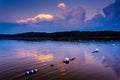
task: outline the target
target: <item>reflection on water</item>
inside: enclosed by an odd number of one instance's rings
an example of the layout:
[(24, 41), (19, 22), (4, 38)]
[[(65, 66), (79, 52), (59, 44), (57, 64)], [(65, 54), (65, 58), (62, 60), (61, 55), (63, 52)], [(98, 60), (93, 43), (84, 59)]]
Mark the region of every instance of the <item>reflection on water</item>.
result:
[(32, 57), (38, 60), (38, 61), (45, 62), (53, 60), (54, 57), (52, 53), (46, 53), (48, 54), (43, 53), (39, 53), (35, 50), (18, 50), (17, 52), (18, 56), (27, 57), (31, 58), (29, 57), (33, 58)]
[(53, 56), (52, 54), (46, 54), (48, 55), (41, 54), (39, 55), (37, 55), (36, 58), (42, 62), (52, 61), (54, 57)]
[[(102, 41), (98, 42), (92, 41), (69, 42), (56, 42), (52, 41), (36, 42), (13, 41), (5, 40), (1, 40), (0, 43), (0, 71), (0, 80), (120, 80), (120, 42), (118, 41), (114, 41), (106, 42)], [(27, 70), (36, 68), (39, 70), (36, 74), (28, 76), (24, 76), (24, 72)], [(76, 58), (73, 62), (72, 60), (69, 64), (65, 64), (61, 62), (67, 57), (72, 57), (72, 56)], [(98, 48), (100, 52), (96, 53), (91, 53)], [(50, 67), (51, 64), (55, 65), (52, 67)], [(115, 44), (114, 46), (112, 45)]]

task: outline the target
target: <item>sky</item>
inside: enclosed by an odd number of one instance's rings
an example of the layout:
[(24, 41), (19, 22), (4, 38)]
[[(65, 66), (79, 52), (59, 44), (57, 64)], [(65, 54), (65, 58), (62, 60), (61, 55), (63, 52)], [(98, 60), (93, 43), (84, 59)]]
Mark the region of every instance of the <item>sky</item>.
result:
[(120, 30), (120, 9), (119, 4), (120, 6), (120, 0), (0, 0), (0, 33), (2, 34), (6, 34), (10, 33), (10, 34), (26, 32), (48, 32), (67, 31), (77, 30), (81, 31), (85, 31), (108, 30)]

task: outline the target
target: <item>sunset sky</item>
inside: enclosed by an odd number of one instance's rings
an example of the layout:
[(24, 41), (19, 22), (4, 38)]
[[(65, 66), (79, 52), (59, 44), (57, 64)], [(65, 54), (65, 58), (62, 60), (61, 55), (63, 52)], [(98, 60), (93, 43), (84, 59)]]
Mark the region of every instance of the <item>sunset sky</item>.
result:
[(120, 0), (0, 0), (0, 33), (3, 34), (14, 33), (31, 32), (48, 32), (67, 31), (76, 30), (83, 31), (109, 30), (120, 30)]

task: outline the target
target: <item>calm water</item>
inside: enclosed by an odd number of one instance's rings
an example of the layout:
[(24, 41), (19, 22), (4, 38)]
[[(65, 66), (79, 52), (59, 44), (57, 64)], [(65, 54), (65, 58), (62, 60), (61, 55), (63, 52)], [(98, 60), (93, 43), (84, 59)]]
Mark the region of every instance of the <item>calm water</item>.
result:
[[(1, 40), (0, 43), (0, 80), (120, 80), (120, 42), (118, 41), (106, 42), (100, 41), (102, 42), (89, 41), (69, 42), (44, 41), (40, 42), (35, 42), (19, 41), (5, 40)], [(33, 68), (37, 68), (39, 71), (35, 74), (29, 76), (25, 76), (24, 73), (25, 71), (31, 69), (35, 69)], [(76, 57), (76, 59), (68, 64), (65, 64), (61, 62), (67, 57), (72, 57), (70, 56)], [(99, 53), (91, 53), (97, 48), (99, 49)], [(50, 67), (51, 64), (55, 65), (53, 66), (55, 67)], [(115, 45), (113, 48), (112, 44), (116, 44)]]

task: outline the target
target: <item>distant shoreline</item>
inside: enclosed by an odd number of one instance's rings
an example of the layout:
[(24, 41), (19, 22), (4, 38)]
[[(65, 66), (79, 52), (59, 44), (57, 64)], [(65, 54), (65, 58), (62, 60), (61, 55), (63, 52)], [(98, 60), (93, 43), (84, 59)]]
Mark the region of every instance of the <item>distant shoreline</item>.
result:
[(64, 32), (56, 32), (52, 33), (38, 32), (29, 32), (25, 33), (13, 34), (0, 34), (0, 40), (7, 40), (5, 39), (10, 40), (22, 40), (37, 41), (46, 40), (61, 41), (71, 41), (86, 40), (120, 40), (120, 31), (68, 31)]

